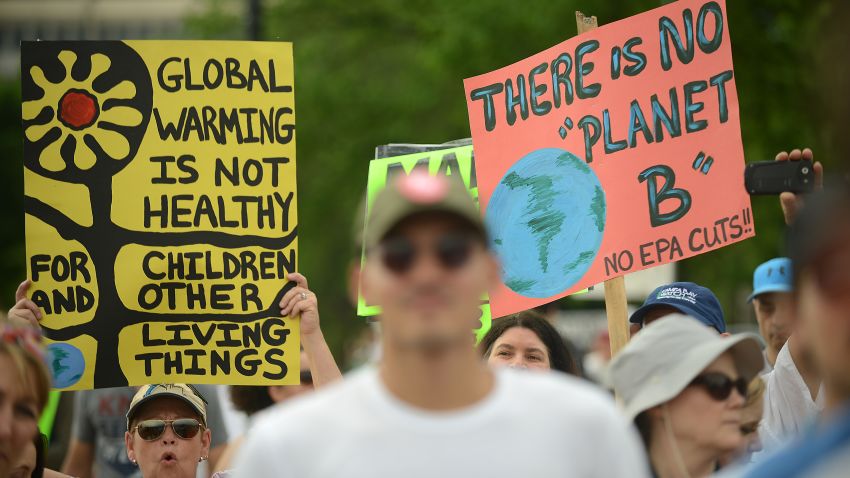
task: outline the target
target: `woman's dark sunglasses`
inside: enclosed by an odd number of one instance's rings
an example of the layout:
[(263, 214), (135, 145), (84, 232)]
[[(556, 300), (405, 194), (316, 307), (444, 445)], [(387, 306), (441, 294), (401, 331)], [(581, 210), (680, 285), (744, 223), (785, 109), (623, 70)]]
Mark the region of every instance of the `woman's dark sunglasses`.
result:
[(712, 398), (718, 401), (726, 400), (730, 395), (733, 389), (737, 390), (741, 397), (747, 398), (748, 382), (743, 378), (733, 379), (722, 373), (709, 372), (698, 376), (692, 381), (690, 385), (695, 386), (702, 386)]
[(137, 431), (140, 437), (146, 441), (151, 441), (160, 438), (164, 433), (167, 426), (171, 426), (172, 430), (177, 437), (184, 439), (190, 439), (195, 437), (204, 426), (198, 420), (190, 418), (182, 418), (174, 420), (164, 420), (154, 419), (141, 421), (130, 431)]
[[(430, 248), (440, 264), (444, 269), (453, 270), (458, 269), (466, 263), (470, 256), (474, 239), (470, 234), (447, 234), (440, 237)], [(397, 275), (403, 275), (411, 269), (422, 251), (406, 237), (398, 236), (389, 238), (382, 243), (380, 253), (384, 266)]]

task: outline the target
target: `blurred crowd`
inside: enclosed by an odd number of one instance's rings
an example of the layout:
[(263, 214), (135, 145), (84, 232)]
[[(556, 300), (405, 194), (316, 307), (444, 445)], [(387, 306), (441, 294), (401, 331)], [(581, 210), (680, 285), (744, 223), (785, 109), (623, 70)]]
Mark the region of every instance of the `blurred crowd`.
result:
[[(300, 317), (302, 353), (299, 386), (229, 386), (160, 384), (65, 393), (52, 392), (39, 324), (43, 313), (27, 296), (31, 281), (23, 282), (3, 323), (0, 344), (0, 477), (72, 476), (77, 477), (396, 477), (539, 476), (688, 478), (713, 475), (751, 477), (850, 477), (850, 186), (845, 178), (824, 182), (823, 167), (814, 162), (819, 188), (809, 196), (783, 193), (779, 198), (787, 226), (786, 253), (755, 268), (751, 302), (760, 334), (729, 334), (722, 306), (712, 290), (692, 282), (661, 283), (629, 318), (631, 338), (626, 346), (611, 354), (606, 334), (581, 358), (544, 315), (532, 310), (497, 319), (477, 346), (470, 331), (477, 326), (481, 296), (499, 280), (499, 264), (488, 247), (488, 234), (475, 204), (459, 182), (418, 172), (396, 177), (374, 200), (365, 236), (356, 237), (356, 249), (367, 251), (362, 266), (359, 255), (352, 261), (351, 288), (383, 308), (376, 327), (375, 353), (364, 354), (365, 364), (343, 376), (322, 334), (318, 298), (302, 274), (289, 275), (294, 284), (279, 303), (282, 316)], [(777, 161), (814, 160), (809, 149), (777, 154)]]

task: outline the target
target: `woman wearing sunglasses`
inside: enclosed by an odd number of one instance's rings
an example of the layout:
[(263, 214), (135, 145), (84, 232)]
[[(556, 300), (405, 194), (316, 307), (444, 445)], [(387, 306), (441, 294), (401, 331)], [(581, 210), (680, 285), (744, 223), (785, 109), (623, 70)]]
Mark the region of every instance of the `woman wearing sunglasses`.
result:
[(634, 421), (643, 439), (655, 476), (662, 478), (694, 478), (708, 476), (717, 470), (721, 460), (740, 448), (745, 442), (740, 428), (743, 424), (743, 411), (749, 383), (764, 366), (759, 343), (753, 334), (745, 334), (723, 337), (694, 319), (683, 315), (676, 314), (658, 320), (637, 335), (632, 340), (611, 363), (610, 376), (613, 387), (623, 402), (627, 416)]
[(525, 311), (513, 315), (495, 320), (492, 326), (478, 345), (483, 357), (490, 365), (545, 370), (554, 370), (574, 375), (579, 375), (576, 364), (564, 340), (553, 326), (541, 315), (533, 311)]
[(206, 426), (206, 401), (193, 386), (182, 384), (153, 384), (140, 387), (130, 404), (127, 414), (127, 430), (125, 437), (128, 458), (141, 469), (143, 478), (173, 477), (178, 478), (195, 478), (199, 462), (208, 459), (211, 437), (210, 431)]

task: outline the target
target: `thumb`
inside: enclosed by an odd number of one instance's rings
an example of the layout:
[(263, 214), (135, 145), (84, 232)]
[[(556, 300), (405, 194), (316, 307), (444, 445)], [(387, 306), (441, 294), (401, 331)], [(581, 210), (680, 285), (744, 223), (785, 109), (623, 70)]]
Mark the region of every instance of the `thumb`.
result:
[(31, 279), (27, 279), (19, 285), (16, 291), (15, 296), (15, 302), (18, 302), (27, 297), (26, 295), (27, 291), (32, 283)]

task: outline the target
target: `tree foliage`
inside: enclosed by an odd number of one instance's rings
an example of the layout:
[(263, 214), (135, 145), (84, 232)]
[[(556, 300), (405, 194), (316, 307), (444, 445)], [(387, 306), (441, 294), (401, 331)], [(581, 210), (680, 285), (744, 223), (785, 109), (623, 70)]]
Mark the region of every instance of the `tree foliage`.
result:
[[(322, 326), (337, 356), (365, 321), (356, 318), (347, 297), (347, 268), (352, 258), (352, 225), (356, 207), (365, 189), (368, 164), (376, 145), (397, 142), (432, 143), (470, 136), (462, 80), (511, 63), (576, 35), (575, 10), (596, 15), (603, 25), (658, 6), (658, 1), (639, 0), (506, 2), (498, 0), (436, 1), (348, 0), (269, 0), (263, 3), (263, 39), (291, 41), (295, 44), (295, 62), (301, 268), (321, 300)], [(818, 82), (812, 53), (821, 47), (821, 26), (841, 2), (837, 0), (727, 0), (746, 160), (769, 160), (782, 149), (811, 146), (829, 171), (832, 151), (817, 100)], [(758, 263), (782, 253), (783, 223), (776, 198), (753, 199), (757, 238), (682, 262), (679, 276), (715, 289), (731, 322), (746, 320), (743, 299), (749, 291), (752, 270)], [(4, 298), (8, 300), (24, 273), (19, 98), (15, 85), (1, 88), (0, 143), (9, 160), (4, 163), (6, 220), (11, 226), (0, 231)], [(245, 18), (228, 12), (220, 0), (209, 0), (207, 12), (189, 20), (193, 38), (237, 38), (245, 29)]]

